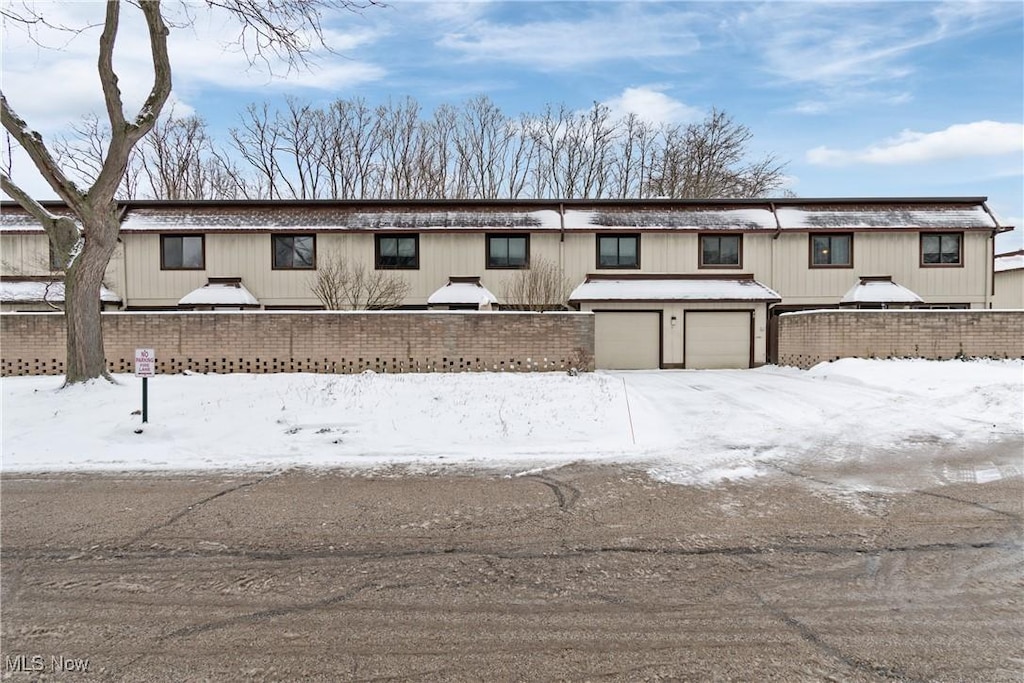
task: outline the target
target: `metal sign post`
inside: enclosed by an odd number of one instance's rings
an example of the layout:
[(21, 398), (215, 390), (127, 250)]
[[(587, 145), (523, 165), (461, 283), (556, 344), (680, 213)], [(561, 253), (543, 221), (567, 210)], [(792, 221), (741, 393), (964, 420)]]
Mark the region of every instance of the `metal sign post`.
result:
[(136, 349), (134, 361), (135, 371), (135, 375), (142, 378), (142, 423), (148, 423), (148, 378), (155, 375), (155, 353), (153, 349)]

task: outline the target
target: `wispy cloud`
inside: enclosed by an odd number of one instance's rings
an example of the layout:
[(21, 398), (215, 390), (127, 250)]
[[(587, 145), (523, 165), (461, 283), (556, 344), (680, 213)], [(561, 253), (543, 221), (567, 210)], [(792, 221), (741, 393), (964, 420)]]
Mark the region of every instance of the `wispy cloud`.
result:
[[(272, 58), (254, 65), (233, 40), (238, 24), (210, 14), (194, 16), (186, 26), (184, 17), (172, 17), (169, 44), (177, 112), (191, 111), (190, 99), (208, 89), (261, 92), (269, 88), (307, 89), (333, 91), (383, 78), (386, 70), (371, 63), (345, 58), (345, 53), (376, 41), (376, 34), (361, 28), (346, 33), (328, 29), (325, 38), (335, 51), (313, 50), (309, 71), (289, 71), (285, 63)], [(3, 88), (8, 100), (32, 127), (48, 132), (59, 130), (90, 112), (103, 116), (104, 107), (96, 64), (99, 25), (69, 40), (69, 34), (40, 31), (33, 37), (5, 25), (3, 51)], [(152, 88), (153, 74), (149, 43), (139, 11), (123, 9), (114, 61), (128, 117), (134, 115)], [(103, 5), (92, 3), (48, 6), (48, 20), (70, 26), (83, 26), (103, 21)], [(46, 47), (41, 48), (33, 41), (41, 40)]]
[(939, 4), (913, 2), (855, 3), (764, 3), (741, 13), (728, 26), (758, 54), (762, 69), (783, 84), (804, 86), (816, 93), (793, 106), (795, 112), (817, 114), (856, 100), (868, 100), (899, 105), (911, 99), (909, 80), (919, 71), (914, 56), (922, 49), (954, 38), (986, 30), (993, 26), (1022, 20), (1019, 3), (986, 3), (953, 1)]
[(502, 23), (492, 18), (476, 20), (461, 30), (447, 33), (438, 40), (438, 46), (456, 52), (466, 60), (512, 64), (543, 70), (561, 70), (624, 59), (670, 58), (691, 54), (699, 48), (700, 42), (688, 24), (686, 12), (664, 11), (656, 4), (638, 3), (634, 4), (574, 3), (569, 6), (576, 15), (571, 18), (562, 17), (518, 23)]
[(905, 130), (895, 137), (860, 150), (840, 150), (822, 146), (809, 150), (805, 158), (811, 164), (840, 166), (854, 164), (870, 164), (887, 165), (912, 164), (942, 160), (1004, 155), (1024, 152), (1024, 125), (1017, 123), (1004, 123), (992, 121), (980, 121), (953, 125), (943, 130), (927, 133)]

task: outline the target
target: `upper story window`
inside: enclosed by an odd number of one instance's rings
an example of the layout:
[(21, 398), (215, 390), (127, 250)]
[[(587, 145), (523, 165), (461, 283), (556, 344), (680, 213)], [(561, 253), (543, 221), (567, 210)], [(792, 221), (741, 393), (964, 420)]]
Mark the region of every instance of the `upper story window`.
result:
[(619, 234), (617, 235), (599, 235), (597, 239), (597, 268), (620, 268), (624, 269), (640, 267), (640, 234)]
[(272, 246), (273, 269), (315, 269), (315, 256), (316, 246), (315, 235), (305, 234), (276, 234), (271, 236)]
[(419, 237), (416, 233), (406, 235), (376, 235), (375, 240), (376, 257), (375, 262), (377, 269), (419, 269), (419, 251), (418, 247)]
[(700, 235), (700, 252), (699, 267), (742, 267), (742, 235)]
[(201, 270), (205, 268), (205, 235), (160, 235), (160, 242), (161, 270)]
[(487, 235), (487, 269), (499, 269), (506, 268), (510, 269), (525, 268), (529, 267), (529, 236), (525, 234), (518, 235)]
[(852, 267), (852, 258), (853, 236), (849, 234), (816, 234), (811, 236), (811, 248), (810, 267)]
[(921, 233), (921, 266), (961, 266), (963, 262), (962, 257), (962, 233)]

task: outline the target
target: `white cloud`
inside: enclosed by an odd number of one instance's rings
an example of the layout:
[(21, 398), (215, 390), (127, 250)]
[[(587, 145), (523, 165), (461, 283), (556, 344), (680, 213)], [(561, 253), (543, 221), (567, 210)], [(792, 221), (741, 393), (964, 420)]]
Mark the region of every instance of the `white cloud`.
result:
[[(650, 11), (655, 5), (627, 4), (610, 5), (614, 11), (600, 11), (569, 20), (559, 19), (518, 24), (501, 24), (485, 20), (475, 21), (461, 30), (445, 34), (438, 42), (439, 46), (461, 53), (467, 59), (477, 61), (506, 62), (544, 70), (562, 70), (623, 59), (641, 59), (678, 57), (693, 53), (699, 48), (699, 41), (687, 23), (687, 14), (680, 12)], [(580, 10), (606, 7), (601, 3), (580, 3)]]
[(699, 119), (702, 115), (701, 111), (667, 95), (657, 86), (628, 87), (618, 96), (604, 102), (616, 119), (632, 113), (645, 121), (655, 124), (667, 124), (680, 123)]
[(957, 159), (1018, 153), (1024, 152), (1024, 125), (1016, 123), (1004, 123), (992, 121), (979, 121), (971, 123), (952, 125), (944, 130), (928, 133), (905, 130), (895, 137), (860, 150), (848, 150), (834, 149), (823, 146), (809, 150), (806, 155), (807, 162), (818, 165), (878, 164), (883, 165), (912, 164), (948, 159)]
[[(289, 72), (286, 63), (275, 59), (253, 65), (233, 41), (237, 34), (237, 23), (202, 11), (187, 25), (182, 25), (182, 17), (170, 17), (169, 49), (178, 115), (192, 108), (187, 103), (209, 89), (259, 92), (267, 87), (334, 91), (383, 78), (384, 70), (375, 65), (346, 58), (344, 52), (377, 40), (376, 34), (362, 29), (343, 33), (330, 29), (325, 32), (325, 39), (340, 55), (322, 49), (312, 51), (313, 61), (309, 70)], [(2, 51), (3, 91), (11, 105), (34, 128), (48, 135), (64, 129), (89, 112), (106, 117), (96, 65), (99, 27), (95, 26), (78, 35), (40, 30), (32, 37), (5, 23)], [(115, 50), (115, 67), (123, 94), (126, 116), (132, 117), (147, 97), (154, 78), (146, 29), (137, 9), (127, 6), (122, 9), (119, 34)], [(43, 3), (48, 20), (72, 27), (103, 22), (102, 3)], [(40, 48), (37, 41), (60, 49)]]

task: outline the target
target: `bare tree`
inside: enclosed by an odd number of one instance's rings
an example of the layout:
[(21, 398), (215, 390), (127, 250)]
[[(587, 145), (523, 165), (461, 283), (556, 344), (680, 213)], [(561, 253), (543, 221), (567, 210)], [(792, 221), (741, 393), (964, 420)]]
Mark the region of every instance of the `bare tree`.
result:
[[(160, 0), (133, 3), (145, 20), (153, 71), (153, 82), (146, 100), (131, 121), (126, 117), (114, 61), (114, 48), (120, 25), (121, 1), (107, 1), (98, 50), (98, 70), (111, 135), (99, 170), (90, 186), (84, 190), (64, 170), (39, 133), (31, 129), (8, 102), (7, 97), (0, 93), (0, 117), (4, 127), (27, 154), (49, 185), (65, 203), (74, 217), (56, 215), (20, 188), (7, 173), (0, 174), (0, 188), (42, 224), (53, 244), (72, 254), (65, 281), (67, 336), (66, 384), (107, 376), (100, 315), (100, 289), (104, 273), (115, 248), (121, 217), (116, 195), (126, 174), (133, 149), (154, 127), (171, 93), (172, 78), (167, 43), (168, 30)], [(314, 44), (324, 45), (323, 15), (327, 10), (359, 8), (378, 3), (374, 0), (277, 0), (271, 4), (260, 0), (212, 0), (207, 4), (228, 10), (239, 22), (239, 42), (253, 60), (267, 60), (272, 56), (282, 57), (290, 67), (302, 66)], [(30, 27), (43, 18), (27, 4), (18, 9), (5, 4), (3, 18)]]
[(555, 262), (542, 258), (536, 258), (531, 261), (529, 268), (517, 271), (503, 286), (503, 308), (533, 311), (558, 310), (565, 308), (573, 286)]
[(375, 310), (396, 308), (403, 302), (410, 288), (409, 283), (400, 276), (388, 271), (369, 270), (363, 263), (350, 264), (337, 253), (331, 253), (324, 257), (318, 258), (317, 270), (310, 280), (310, 287), (313, 293), (328, 310)]
[(744, 166), (749, 141), (752, 137), (751, 131), (720, 110), (713, 110), (703, 121), (680, 128), (665, 129), (662, 146), (647, 181), (646, 194), (676, 198), (756, 197), (781, 186), (783, 178), (783, 165), (772, 157)]

